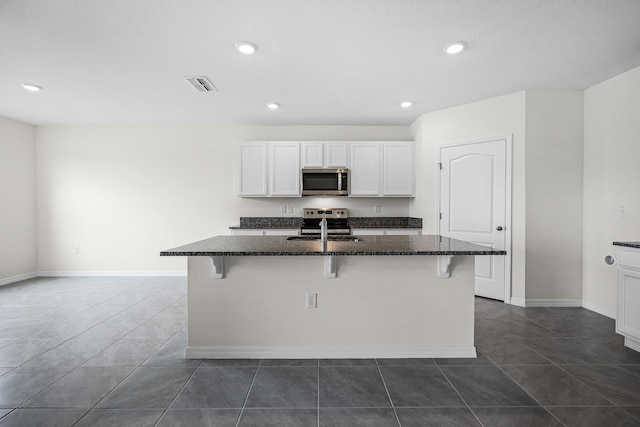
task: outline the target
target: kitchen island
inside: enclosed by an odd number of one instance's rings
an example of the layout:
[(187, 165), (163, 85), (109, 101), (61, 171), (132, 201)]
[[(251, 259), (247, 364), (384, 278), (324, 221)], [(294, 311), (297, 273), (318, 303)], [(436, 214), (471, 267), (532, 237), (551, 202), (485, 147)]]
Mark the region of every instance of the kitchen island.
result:
[(502, 251), (439, 236), (368, 236), (323, 242), (318, 240), (281, 236), (218, 236), (161, 252), (161, 256), (188, 256), (188, 358), (388, 358), (421, 357), (475, 357), (474, 336), (474, 256), (505, 255)]

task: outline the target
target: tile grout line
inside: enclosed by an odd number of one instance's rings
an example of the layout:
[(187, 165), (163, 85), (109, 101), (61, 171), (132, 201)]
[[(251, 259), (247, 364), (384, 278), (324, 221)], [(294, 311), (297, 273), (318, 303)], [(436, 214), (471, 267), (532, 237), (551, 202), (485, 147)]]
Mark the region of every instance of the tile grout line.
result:
[[(564, 364), (560, 364), (552, 360), (524, 341), (525, 345), (535, 353), (548, 361), (549, 361), (550, 365), (539, 365), (542, 366), (554, 366), (560, 369), (602, 397), (606, 400), (610, 402), (614, 407), (619, 407), (617, 404), (594, 388), (564, 368), (562, 365), (573, 365), (568, 363)], [(565, 425), (562, 421), (557, 418), (546, 406), (543, 406), (552, 417), (560, 422), (561, 424)], [(506, 374), (515, 382), (519, 385), (513, 378), (500, 367), (501, 370)], [(567, 337), (559, 337), (566, 341)], [(514, 366), (523, 366), (521, 365), (511, 365)], [(551, 337), (555, 339), (557, 337)], [(599, 365), (598, 363), (593, 365)]]
[(398, 426), (402, 426), (401, 425), (395, 406), (391, 397), (383, 375), (382, 374), (378, 361), (378, 359), (374, 359), (376, 364), (377, 369), (381, 379), (390, 404), (392, 409)]
[(621, 406), (601, 393), (596, 389), (563, 367), (566, 366), (616, 366), (613, 364), (595, 364), (591, 365), (591, 364), (587, 365), (577, 364), (564, 364), (562, 365), (553, 363), (554, 365), (590, 389), (602, 397), (606, 400), (611, 403), (611, 406), (616, 407), (621, 407)]
[[(163, 411), (161, 415), (158, 419), (154, 424), (154, 426), (157, 426), (173, 403), (177, 400), (179, 396), (185, 388), (189, 381), (193, 378), (200, 367), (201, 365), (201, 361), (196, 368), (195, 368), (193, 373), (191, 374), (180, 388), (172, 400)], [(137, 369), (143, 366), (140, 365)]]
[(443, 370), (442, 370), (440, 365), (434, 360), (434, 363), (437, 368), (461, 400), (472, 415), (477, 421), (479, 425), (484, 427), (484, 425), (473, 410), (471, 408), (464, 398), (451, 381)]
[[(140, 368), (142, 368), (143, 361), (137, 366), (117, 384), (104, 396), (100, 399), (79, 419), (74, 423), (74, 425), (81, 421), (85, 417), (93, 410), (103, 401), (115, 391), (119, 386), (136, 372)], [(177, 397), (187, 383), (195, 373), (197, 366), (193, 374), (187, 380), (176, 395), (176, 396), (163, 412), (159, 418), (154, 425), (156, 425), (164, 415), (169, 407)], [(81, 365), (73, 370), (74, 371), (83, 366)], [(162, 346), (152, 354), (152, 355), (156, 353)], [(116, 341), (117, 343), (120, 339)], [(150, 357), (150, 355), (145, 361)]]
[[(79, 422), (85, 417), (93, 410), (103, 401), (114, 392), (117, 387), (119, 386), (131, 376), (140, 368), (142, 368), (143, 363), (147, 360), (154, 354), (162, 348), (168, 342), (179, 333), (179, 331), (170, 338), (166, 340), (164, 344), (161, 346), (137, 366), (117, 384), (104, 396), (95, 403), (82, 417), (77, 420), (74, 424), (75, 425)], [(172, 401), (163, 412), (159, 418), (154, 425), (156, 425), (164, 415), (170, 406), (180, 393), (197, 370), (197, 366), (193, 374), (189, 377), (185, 383), (178, 392)], [(85, 362), (73, 370), (72, 372), (79, 368), (83, 366), (86, 361)], [(116, 340), (112, 345), (123, 339), (121, 338)], [(103, 352), (99, 352), (99, 354)]]
[(260, 359), (253, 377), (248, 389), (246, 396), (240, 411), (236, 422), (235, 427), (238, 427), (248, 400), (254, 383), (257, 377), (260, 368), (262, 364), (262, 359)]
[[(533, 400), (550, 415), (554, 419), (558, 421), (561, 425), (566, 426), (566, 424), (559, 419), (545, 406), (529, 392), (504, 370), (501, 366), (496, 364), (495, 366), (504, 374), (525, 393)], [(526, 365), (529, 366), (537, 366), (535, 365)], [(549, 366), (547, 365), (539, 365), (542, 366)], [(513, 365), (516, 366), (522, 366), (520, 365)]]

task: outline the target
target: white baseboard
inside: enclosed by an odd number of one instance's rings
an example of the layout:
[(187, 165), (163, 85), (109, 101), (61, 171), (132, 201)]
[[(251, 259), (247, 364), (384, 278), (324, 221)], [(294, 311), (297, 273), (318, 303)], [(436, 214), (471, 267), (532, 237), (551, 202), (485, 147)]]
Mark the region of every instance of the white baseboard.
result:
[(24, 280), (25, 280), (37, 277), (37, 273), (35, 272), (29, 272), (31, 273), (27, 273), (0, 279), (0, 286), (9, 284)]
[(582, 300), (576, 299), (531, 299), (511, 298), (511, 304), (522, 307), (583, 307)]
[(519, 298), (512, 297), (509, 302), (513, 305), (515, 305), (521, 307), (526, 307), (526, 300)]
[(175, 276), (180, 277), (187, 275), (186, 269), (185, 271), (39, 271), (37, 274), (38, 277), (141, 277), (156, 276), (171, 277)]
[(640, 352), (640, 341), (639, 341), (627, 336), (625, 336), (625, 340), (624, 344), (625, 346), (638, 352)]
[(259, 346), (240, 346), (236, 347), (222, 346), (213, 346), (195, 347), (191, 346), (186, 348), (186, 358), (197, 359), (197, 358), (212, 359), (242, 358), (255, 359), (269, 358), (274, 359), (291, 359), (328, 358), (332, 359), (367, 358), (473, 358), (477, 357), (475, 346), (455, 346), (449, 347), (427, 346), (351, 346), (329, 347), (281, 347)]
[(582, 301), (579, 299), (526, 299), (526, 307), (582, 307)]
[(582, 307), (589, 310), (605, 316), (614, 319), (616, 318), (616, 312), (603, 309), (603, 308), (593, 304), (586, 302), (583, 301), (583, 303)]

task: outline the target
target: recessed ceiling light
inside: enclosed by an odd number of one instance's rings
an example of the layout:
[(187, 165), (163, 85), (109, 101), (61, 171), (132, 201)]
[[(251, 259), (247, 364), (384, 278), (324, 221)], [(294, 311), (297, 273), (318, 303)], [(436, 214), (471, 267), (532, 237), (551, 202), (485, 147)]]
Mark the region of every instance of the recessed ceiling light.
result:
[(466, 43), (462, 41), (458, 41), (458, 42), (451, 43), (444, 47), (444, 51), (449, 54), (452, 55), (459, 53), (465, 49), (466, 45)]
[(400, 104), (400, 106), (403, 108), (408, 108), (412, 106), (414, 104), (410, 101), (405, 101)]
[(37, 85), (27, 83), (23, 83), (21, 84), (24, 89), (33, 92), (38, 92), (42, 90), (43, 90), (43, 88)]
[(235, 44), (236, 47), (238, 51), (244, 54), (249, 55), (254, 54), (257, 49), (257, 45), (251, 42), (246, 41), (242, 41)]
[(277, 103), (267, 103), (266, 105), (268, 109), (275, 110), (279, 108), (281, 106)]

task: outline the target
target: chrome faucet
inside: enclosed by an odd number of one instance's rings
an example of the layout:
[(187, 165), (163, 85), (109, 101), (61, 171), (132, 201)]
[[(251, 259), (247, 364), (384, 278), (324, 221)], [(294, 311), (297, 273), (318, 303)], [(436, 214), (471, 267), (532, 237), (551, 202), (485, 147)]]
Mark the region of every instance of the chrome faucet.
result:
[(327, 241), (327, 221), (324, 213), (323, 212), (323, 217), (319, 225), (320, 225), (321, 229), (321, 242), (323, 242), (323, 243)]

